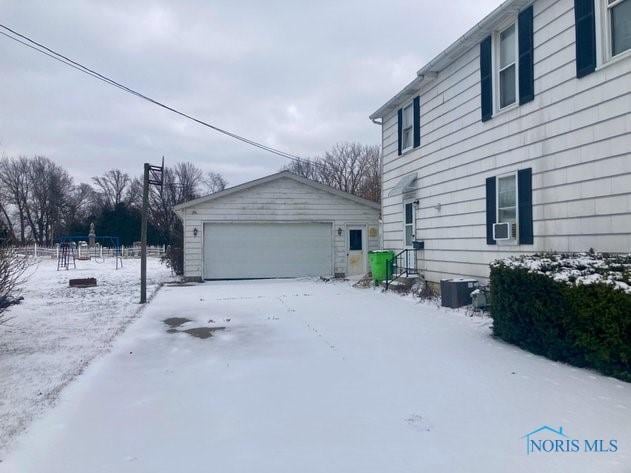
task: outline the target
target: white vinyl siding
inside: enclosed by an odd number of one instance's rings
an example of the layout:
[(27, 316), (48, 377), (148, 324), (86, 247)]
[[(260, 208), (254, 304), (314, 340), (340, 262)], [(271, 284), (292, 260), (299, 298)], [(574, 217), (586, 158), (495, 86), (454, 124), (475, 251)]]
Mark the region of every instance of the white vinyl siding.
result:
[[(488, 277), (489, 263), (500, 256), (537, 251), (584, 251), (591, 248), (601, 251), (628, 251), (631, 246), (631, 96), (631, 60), (624, 58), (581, 80), (576, 80), (574, 13), (573, 0), (537, 0), (534, 4), (534, 49), (535, 101), (510, 109), (484, 124), (480, 122), (480, 89), (479, 48), (476, 44), (420, 90), (425, 102), (420, 116), (423, 123), (423, 143), (404, 161), (397, 159), (397, 123), (396, 110), (384, 117), (382, 131), (383, 161), (383, 231), (385, 248), (401, 248), (404, 244), (402, 195), (388, 196), (389, 190), (404, 176), (416, 172), (418, 176), (414, 198), (418, 199), (416, 238), (425, 241), (425, 250), (420, 253), (419, 265), (429, 281), (455, 276)], [(533, 168), (533, 197), (534, 245), (489, 247), (486, 243), (485, 179), (529, 167)]]
[[(203, 242), (202, 229), (205, 223), (290, 223), (294, 222), (309, 223), (326, 223), (333, 228), (333, 264), (335, 273), (346, 273), (346, 258), (347, 242), (346, 225), (365, 225), (367, 229), (378, 229), (379, 210), (345, 198), (306, 185), (289, 178), (281, 178), (238, 192), (184, 209), (184, 260), (185, 276), (189, 278), (203, 277)], [(378, 230), (372, 237), (368, 231), (367, 242), (368, 250), (378, 249), (380, 245), (380, 238)], [(199, 235), (195, 238), (192, 231), (198, 227)], [(343, 229), (342, 236), (337, 233), (338, 227)]]

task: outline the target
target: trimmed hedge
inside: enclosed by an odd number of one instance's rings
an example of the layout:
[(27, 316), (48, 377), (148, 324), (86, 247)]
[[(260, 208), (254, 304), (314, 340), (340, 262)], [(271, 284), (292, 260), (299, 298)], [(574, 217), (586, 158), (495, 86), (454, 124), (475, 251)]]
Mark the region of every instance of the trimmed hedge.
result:
[(500, 261), (491, 265), (491, 315), (493, 319), (493, 332), (497, 337), (537, 354), (580, 367), (592, 368), (612, 376), (631, 382), (631, 295), (611, 284), (600, 282), (592, 284), (570, 284), (527, 268)]

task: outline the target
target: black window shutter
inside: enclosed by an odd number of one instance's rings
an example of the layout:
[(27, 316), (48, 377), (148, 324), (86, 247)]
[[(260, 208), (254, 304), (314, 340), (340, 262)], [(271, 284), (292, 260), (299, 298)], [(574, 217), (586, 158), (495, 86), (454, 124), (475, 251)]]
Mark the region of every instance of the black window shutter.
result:
[(524, 169), (518, 171), (518, 198), (519, 220), (519, 243), (529, 245), (533, 244), (534, 240), (533, 233), (533, 216), (532, 193), (532, 168)]
[(596, 65), (596, 47), (595, 0), (575, 0), (574, 4), (575, 16), (576, 50), (576, 62), (577, 78), (583, 77), (595, 71)]
[(533, 6), (531, 6), (520, 13), (518, 17), (518, 38), (519, 60), (519, 101), (521, 105), (534, 100), (534, 57), (533, 10)]
[(420, 146), (421, 137), (420, 134), (420, 97), (418, 96), (414, 98), (413, 105), (414, 121), (413, 126), (413, 130), (414, 148)]
[(481, 42), (480, 47), (480, 62), (481, 84), (481, 113), (483, 122), (490, 120), (492, 116), (493, 111), (492, 60), (492, 44), (491, 35)]
[(398, 155), (402, 155), (402, 125), (403, 125), (402, 121), (403, 113), (402, 109), (399, 109), (398, 112)]
[(493, 226), (496, 222), (496, 177), (491, 177), (486, 179), (486, 225), (487, 245), (495, 245), (496, 243), (493, 237)]

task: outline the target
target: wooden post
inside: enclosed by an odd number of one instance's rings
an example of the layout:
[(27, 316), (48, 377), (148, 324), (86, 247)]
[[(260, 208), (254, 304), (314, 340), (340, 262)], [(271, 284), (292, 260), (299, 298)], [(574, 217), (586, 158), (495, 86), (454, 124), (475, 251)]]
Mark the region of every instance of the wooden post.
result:
[(146, 303), (146, 270), (147, 260), (146, 262), (147, 254), (147, 224), (148, 214), (149, 186), (149, 173), (150, 165), (145, 162), (144, 167), (143, 194), (142, 221), (141, 219), (141, 290), (140, 303), (142, 304)]

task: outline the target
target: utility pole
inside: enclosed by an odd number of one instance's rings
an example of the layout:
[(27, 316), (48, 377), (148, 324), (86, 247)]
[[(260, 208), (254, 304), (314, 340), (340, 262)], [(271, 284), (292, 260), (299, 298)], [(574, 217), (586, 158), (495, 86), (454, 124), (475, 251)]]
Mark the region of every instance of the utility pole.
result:
[(162, 191), (164, 180), (164, 157), (162, 157), (162, 166), (154, 166), (147, 163), (144, 164), (143, 193), (143, 201), (141, 223), (141, 288), (140, 303), (143, 304), (147, 302), (146, 274), (147, 270), (147, 228), (149, 205), (149, 185), (156, 185)]
[(150, 164), (145, 162), (144, 167), (143, 192), (143, 200), (141, 224), (141, 290), (140, 303), (142, 304), (146, 303), (146, 269), (147, 263), (146, 259), (147, 243), (147, 230), (149, 191), (149, 174)]

